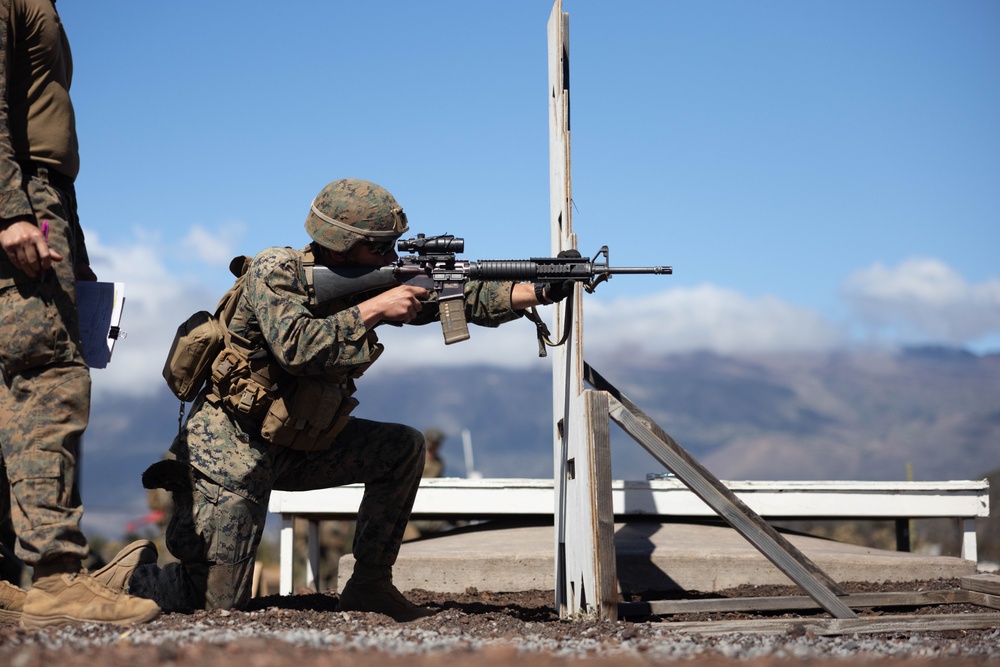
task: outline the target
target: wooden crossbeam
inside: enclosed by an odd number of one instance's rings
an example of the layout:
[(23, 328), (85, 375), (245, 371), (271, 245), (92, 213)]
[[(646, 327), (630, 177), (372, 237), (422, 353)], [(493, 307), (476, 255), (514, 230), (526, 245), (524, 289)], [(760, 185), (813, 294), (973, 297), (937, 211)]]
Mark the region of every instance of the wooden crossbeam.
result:
[(1000, 575), (994, 574), (979, 574), (963, 577), (961, 580), (961, 585), (963, 589), (979, 592), (992, 595), (1000, 595)]
[[(618, 608), (621, 616), (660, 616), (693, 613), (803, 611), (820, 609), (816, 601), (807, 596), (773, 596), (768, 597), (712, 598), (705, 599), (669, 600), (619, 603)], [(1000, 608), (997, 604), (998, 597), (967, 590), (936, 590), (932, 591), (868, 593), (847, 595), (840, 598), (843, 603), (853, 609), (870, 608), (913, 607), (952, 604), (973, 604), (985, 607)]]
[(759, 619), (728, 621), (682, 622), (672, 622), (668, 625), (673, 632), (691, 634), (716, 634), (745, 633), (778, 635), (791, 633), (802, 634), (810, 633), (817, 636), (832, 636), (836, 635), (929, 632), (961, 630), (990, 629), (1000, 627), (1000, 614), (994, 613), (976, 614), (948, 614), (892, 615), (843, 619)]

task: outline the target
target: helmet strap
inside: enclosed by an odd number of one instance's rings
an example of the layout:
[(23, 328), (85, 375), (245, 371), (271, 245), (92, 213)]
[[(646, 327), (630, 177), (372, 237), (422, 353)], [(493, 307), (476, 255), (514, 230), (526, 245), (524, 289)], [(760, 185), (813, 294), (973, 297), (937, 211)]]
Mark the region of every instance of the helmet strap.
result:
[(394, 224), (394, 229), (382, 231), (376, 230), (362, 230), (326, 215), (319, 210), (314, 200), (311, 206), (311, 212), (325, 222), (345, 231), (356, 234), (364, 238), (375, 239), (379, 239), (391, 237), (396, 237), (400, 234), (395, 228), (397, 225)]

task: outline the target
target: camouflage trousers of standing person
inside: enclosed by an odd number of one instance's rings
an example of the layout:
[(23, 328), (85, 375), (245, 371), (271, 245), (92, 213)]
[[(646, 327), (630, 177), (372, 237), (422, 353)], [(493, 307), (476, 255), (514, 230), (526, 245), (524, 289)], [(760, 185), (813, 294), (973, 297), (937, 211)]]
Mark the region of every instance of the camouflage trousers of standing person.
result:
[(174, 481), (174, 513), (165, 535), (168, 549), (180, 562), (164, 566), (148, 565), (138, 567), (128, 583), (128, 593), (156, 601), (164, 611), (245, 608), (250, 598), (255, 554), (264, 529), (269, 497), (272, 490), (301, 491), (358, 483), (366, 484), (359, 510), (353, 548), (357, 562), (390, 569), (395, 562), (423, 470), (424, 442), (421, 432), (408, 426), (352, 418), (328, 450), (311, 453), (265, 443), (250, 427), (202, 399), (192, 409), (192, 413), (171, 449), (178, 462), (160, 462), (148, 470), (172, 464), (183, 479)]
[(75, 265), (83, 248), (82, 233), (76, 211), (75, 194), (53, 188), (45, 178), (35, 175), (27, 181), (26, 188), (37, 219), (48, 222), (48, 243), (65, 258), (40, 276), (30, 278), (13, 266), (6, 254), (0, 251), (0, 373), (4, 382), (0, 389), (0, 449), (7, 473), (0, 485), (0, 494), (9, 493), (11, 502), (0, 512), (10, 512), (17, 539), (15, 554), (28, 565), (53, 564), (66, 560), (66, 570), (73, 571), (90, 551), (78, 524), (83, 512), (75, 480), (81, 439), (89, 421), (91, 380), (88, 368), (82, 358), (75, 288)]

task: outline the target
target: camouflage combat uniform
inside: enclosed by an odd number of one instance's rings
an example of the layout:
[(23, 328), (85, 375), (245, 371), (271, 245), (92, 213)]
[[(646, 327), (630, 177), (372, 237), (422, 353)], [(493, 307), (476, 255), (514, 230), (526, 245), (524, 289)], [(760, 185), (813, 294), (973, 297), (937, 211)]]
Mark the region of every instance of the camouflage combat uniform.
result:
[(72, 73), (71, 53), (57, 13), (51, 0), (0, 0), (0, 137), (0, 229), (18, 219), (49, 223), (49, 245), (65, 257), (41, 277), (30, 278), (12, 265), (5, 252), (0, 252), (0, 366), (4, 383), (0, 390), (0, 446), (7, 472), (0, 489), (3, 496), (10, 492), (14, 503), (0, 503), (0, 511), (11, 511), (17, 538), (16, 555), (31, 566), (65, 563), (70, 572), (89, 552), (79, 525), (82, 509), (74, 480), (80, 439), (89, 421), (90, 373), (82, 357), (75, 297), (76, 267), (90, 265), (77, 215), (73, 185), (79, 166), (74, 116), (68, 92)]
[[(169, 551), (182, 562), (161, 568), (151, 564), (138, 568), (129, 582), (129, 593), (153, 599), (165, 610), (244, 607), (249, 600), (255, 550), (263, 533), (270, 490), (307, 490), (363, 482), (366, 490), (359, 510), (353, 550), (358, 563), (382, 567), (393, 566), (424, 467), (424, 439), (419, 431), (404, 425), (350, 418), (329, 449), (307, 452), (271, 444), (261, 437), (259, 421), (235, 417), (201, 392), (183, 429), (170, 451), (184, 467), (186, 480), (175, 480), (175, 513), (166, 533)], [(302, 251), (271, 247), (256, 256), (250, 266), (243, 296), (229, 329), (252, 341), (262, 341), (291, 383), (306, 376), (349, 385), (376, 359), (381, 349), (374, 331), (365, 327), (356, 304), (373, 294), (310, 307)], [(510, 307), (511, 283), (471, 282), (466, 287), (468, 321), (494, 327), (521, 316)], [(415, 324), (428, 323), (438, 316), (434, 304), (426, 304)]]

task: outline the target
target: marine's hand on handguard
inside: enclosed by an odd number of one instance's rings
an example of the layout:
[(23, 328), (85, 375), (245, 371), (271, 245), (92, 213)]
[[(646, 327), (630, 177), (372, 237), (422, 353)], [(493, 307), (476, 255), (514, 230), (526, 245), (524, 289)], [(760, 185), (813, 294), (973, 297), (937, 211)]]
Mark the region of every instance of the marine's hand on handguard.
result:
[[(541, 284), (536, 287), (536, 294), (541, 304), (549, 304), (561, 302), (573, 293), (575, 281), (571, 280), (565, 280), (563, 281), (554, 281)], [(574, 249), (569, 249), (558, 252), (557, 257), (579, 259), (582, 257), (578, 250)]]

